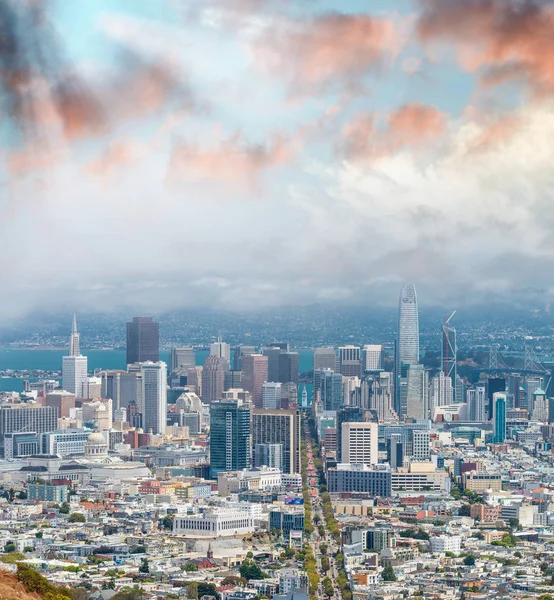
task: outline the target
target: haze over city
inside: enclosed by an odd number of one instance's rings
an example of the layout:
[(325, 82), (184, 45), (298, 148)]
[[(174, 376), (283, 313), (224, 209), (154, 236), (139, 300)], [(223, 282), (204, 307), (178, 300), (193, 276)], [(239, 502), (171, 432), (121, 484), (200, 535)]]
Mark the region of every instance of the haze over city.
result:
[(554, 251), (551, 230), (553, 112), (552, 3), (546, 2), (425, 0), (288, 2), (268, 0), (150, 1), (99, 0), (87, 3), (3, 0), (0, 4), (4, 36), (0, 51), (2, 73), (2, 219), (3, 321), (37, 310), (158, 312), (203, 307), (238, 310), (323, 303), (395, 305), (398, 285), (415, 280), (425, 305), (445, 307), (505, 301), (542, 306), (552, 300)]

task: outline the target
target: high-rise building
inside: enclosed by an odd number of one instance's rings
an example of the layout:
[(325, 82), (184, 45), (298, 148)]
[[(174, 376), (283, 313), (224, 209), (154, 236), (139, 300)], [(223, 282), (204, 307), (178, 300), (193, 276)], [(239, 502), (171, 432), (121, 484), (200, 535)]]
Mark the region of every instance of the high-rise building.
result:
[(423, 365), (417, 364), (412, 364), (408, 371), (406, 410), (406, 417), (413, 419), (428, 419), (428, 374), (425, 370)]
[(77, 329), (77, 324), (75, 312), (73, 315), (72, 328), (70, 336), (69, 345), (69, 356), (80, 356), (80, 336)]
[(371, 422), (343, 422), (341, 425), (341, 461), (345, 463), (373, 465), (378, 463), (378, 427), (377, 423)]
[(256, 353), (256, 347), (249, 345), (239, 345), (234, 348), (233, 361), (233, 370), (238, 371), (242, 370), (242, 358), (243, 356)]
[(364, 371), (378, 371), (383, 369), (383, 345), (364, 345), (362, 354), (363, 358), (363, 367)]
[(148, 361), (141, 364), (142, 388), (142, 419), (143, 429), (147, 432), (151, 429), (153, 434), (165, 434), (166, 430), (167, 412), (167, 366), (165, 362), (154, 362)]
[(547, 423), (549, 418), (549, 405), (544, 390), (539, 388), (534, 391), (533, 407), (531, 415), (532, 420), (537, 421), (543, 423)]
[(387, 460), (392, 468), (395, 469), (403, 466), (404, 454), (404, 445), (401, 438), (401, 434), (392, 434), (387, 440)]
[(23, 432), (41, 434), (49, 431), (53, 431), (57, 430), (58, 418), (58, 413), (57, 408), (50, 406), (31, 406), (23, 404), (4, 404), (0, 406), (0, 455), (4, 456), (4, 444), (6, 434), (18, 433)]
[(283, 468), (283, 444), (264, 443), (266, 444), (256, 444), (254, 447), (254, 466), (257, 467), (265, 466), (282, 470)]
[(314, 394), (319, 393), (321, 401), (323, 404), (324, 410), (335, 411), (343, 405), (343, 388), (342, 383), (343, 377), (340, 373), (336, 373), (331, 370), (319, 370), (314, 373)]
[(477, 384), (475, 388), (467, 390), (467, 400), (470, 420), (476, 422), (482, 422), (486, 420), (486, 385), (483, 383)]
[(263, 387), (263, 400), (262, 404), (264, 409), (277, 409), (281, 408), (281, 390), (282, 384), (279, 382), (264, 382)]
[(214, 355), (210, 355), (205, 358), (202, 373), (202, 399), (206, 404), (220, 400), (224, 390), (225, 376), (225, 362), (221, 357)]
[(57, 412), (59, 418), (69, 418), (71, 409), (75, 409), (75, 396), (74, 394), (64, 390), (54, 391), (47, 394), (43, 405), (56, 408)]
[(507, 395), (503, 392), (495, 392), (493, 395), (493, 425), (494, 443), (503, 443), (506, 439), (506, 428), (507, 406)]
[(430, 388), (429, 401), (431, 417), (432, 419), (435, 408), (453, 403), (453, 394), (452, 379), (442, 371), (441, 371), (432, 378)]
[(419, 320), (417, 298), (415, 285), (409, 284), (402, 287), (400, 295), (399, 310), (398, 347), (398, 366), (405, 364), (411, 365), (419, 363)]
[(282, 352), (279, 356), (279, 366), (278, 381), (284, 384), (291, 382), (297, 384), (298, 382), (299, 373), (298, 352)]
[(231, 352), (230, 345), (222, 341), (219, 337), (218, 341), (211, 344), (210, 347), (210, 355), (217, 356), (223, 360), (225, 369), (229, 371), (231, 364)]
[(83, 390), (84, 394), (83, 398), (93, 399), (102, 397), (102, 381), (100, 377), (88, 377), (84, 386)]
[(170, 359), (169, 370), (171, 373), (180, 368), (184, 370), (195, 367), (195, 355), (194, 348), (190, 347), (183, 347), (177, 348), (173, 347), (170, 352)]
[[(263, 356), (267, 357), (268, 368), (267, 381), (279, 381), (279, 377), (280, 357), (282, 350), (279, 346), (270, 346), (268, 347), (264, 347), (262, 351)], [(243, 368), (244, 371), (244, 365)]]
[(251, 459), (251, 435), (250, 431), (251, 411), (250, 406), (239, 400), (214, 401), (210, 406), (210, 478), (217, 479), (218, 472), (242, 470), (249, 467)]
[(493, 419), (494, 408), (493, 397), (496, 392), (504, 392), (506, 389), (506, 380), (503, 378), (489, 378), (487, 381), (487, 387), (488, 409), (489, 419)]
[(315, 370), (322, 370), (329, 369), (335, 372), (336, 368), (337, 359), (335, 349), (331, 347), (325, 347), (321, 348), (316, 348), (314, 352), (314, 365), (313, 369), (315, 374)]
[(538, 390), (543, 391), (544, 387), (544, 379), (541, 377), (531, 377), (527, 379), (525, 389), (525, 406), (518, 406), (514, 404), (515, 407), (520, 408), (527, 408), (531, 417), (534, 411), (534, 407), (535, 391)]
[(252, 418), (252, 441), (254, 449), (257, 444), (281, 444), (283, 448), (283, 472), (288, 473), (300, 473), (300, 438), (301, 434), (300, 425), (300, 411), (291, 409), (287, 410), (269, 410), (254, 408)]
[(412, 450), (412, 454), (415, 459), (428, 461), (430, 458), (430, 432), (422, 430), (414, 430), (412, 434), (413, 435)]
[(151, 362), (159, 362), (159, 323), (154, 321), (151, 317), (134, 317), (132, 321), (127, 323), (127, 348), (126, 359), (128, 364), (150, 361)]
[(268, 355), (253, 354), (251, 355), (246, 355), (242, 357), (242, 366), (243, 376), (242, 385), (244, 390), (249, 391), (252, 395), (252, 400), (255, 407), (263, 407), (263, 384), (267, 381), (271, 381), (268, 376)]
[(459, 401), (456, 396), (456, 391), (455, 387), (457, 380), (457, 351), (456, 330), (450, 326), (449, 322), (454, 314), (454, 312), (441, 327), (441, 369), (445, 376), (451, 379), (453, 394), (452, 401)]
[(362, 377), (362, 368), (361, 351), (359, 347), (351, 345), (339, 347), (338, 352), (339, 369), (341, 374), (345, 376), (355, 376)]
[(358, 406), (344, 406), (337, 411), (336, 425), (337, 435), (337, 462), (341, 463), (344, 462), (342, 451), (342, 426), (344, 423), (355, 422), (363, 422), (363, 417), (362, 412)]
[(62, 357), (62, 388), (80, 398), (85, 397), (86, 385), (88, 375), (87, 370), (87, 357), (79, 355), (72, 355)]

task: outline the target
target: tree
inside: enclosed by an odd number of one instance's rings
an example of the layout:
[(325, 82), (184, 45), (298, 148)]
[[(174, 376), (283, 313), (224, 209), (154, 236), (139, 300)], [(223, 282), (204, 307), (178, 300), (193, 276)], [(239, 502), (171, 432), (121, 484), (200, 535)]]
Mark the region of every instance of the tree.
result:
[(168, 530), (172, 530), (173, 526), (174, 518), (172, 515), (166, 515), (162, 520), (162, 524), (163, 528)]
[(186, 591), (187, 597), (191, 600), (197, 600), (198, 598), (198, 584), (194, 582), (192, 582), (186, 587)]
[(187, 572), (194, 572), (198, 571), (198, 567), (195, 563), (191, 562), (189, 562), (184, 565), (183, 570)]
[(474, 566), (476, 561), (475, 558), (475, 556), (471, 555), (469, 555), (465, 557), (463, 561), (464, 565), (469, 566)]
[(239, 569), (240, 575), (244, 578), (248, 580), (255, 579), (263, 579), (267, 577), (267, 575), (261, 569), (258, 564), (251, 560), (245, 560), (241, 565)]
[(330, 598), (334, 595), (334, 587), (332, 581), (329, 577), (326, 577), (323, 581), (324, 594)]
[(139, 572), (145, 574), (149, 574), (150, 572), (148, 559), (147, 558), (143, 558), (141, 562), (141, 564), (139, 568)]
[(200, 598), (205, 595), (214, 596), (219, 600), (220, 596), (216, 589), (216, 585), (214, 583), (198, 582), (197, 581), (198, 595)]
[(136, 585), (132, 587), (126, 587), (122, 588), (119, 592), (114, 595), (111, 600), (143, 600), (144, 594), (141, 588)]
[(392, 582), (397, 581), (397, 578), (393, 568), (391, 565), (386, 565), (388, 566), (385, 566), (381, 574), (382, 577), (385, 582)]
[(61, 506), (59, 508), (59, 512), (62, 514), (69, 514), (70, 510), (70, 506), (67, 502), (63, 502)]
[(243, 587), (247, 585), (249, 583), (248, 582), (245, 578), (233, 576), (226, 576), (221, 583), (222, 586), (239, 586)]
[(86, 516), (81, 513), (74, 513), (70, 514), (68, 519), (69, 523), (85, 523), (86, 521)]
[(4, 552), (9, 553), (11, 553), (15, 551), (16, 549), (16, 547), (14, 543), (12, 542), (10, 542), (6, 544), (4, 548)]

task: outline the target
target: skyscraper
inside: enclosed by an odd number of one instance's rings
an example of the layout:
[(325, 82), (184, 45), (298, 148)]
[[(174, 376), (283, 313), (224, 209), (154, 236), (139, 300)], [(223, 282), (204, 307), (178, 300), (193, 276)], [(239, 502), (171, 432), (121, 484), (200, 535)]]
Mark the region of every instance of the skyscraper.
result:
[(127, 364), (150, 361), (151, 362), (159, 362), (159, 323), (154, 321), (151, 317), (134, 317), (132, 321), (127, 323), (127, 352), (126, 356)]
[(342, 435), (341, 435), (343, 423), (352, 422), (363, 422), (362, 412), (359, 407), (349, 406), (345, 406), (337, 411), (336, 427), (337, 433), (337, 462), (344, 462), (342, 450)]
[(252, 441), (254, 448), (259, 444), (281, 444), (283, 448), (283, 471), (287, 473), (300, 473), (300, 411), (291, 409), (287, 410), (268, 410), (254, 408), (252, 418)]
[(263, 407), (263, 385), (265, 381), (270, 381), (268, 377), (268, 357), (260, 354), (251, 354), (242, 357), (242, 363), (243, 379), (242, 384), (244, 390), (249, 391), (252, 395), (252, 401), (255, 407)]
[(378, 463), (378, 427), (377, 423), (371, 422), (343, 422), (341, 425), (341, 462), (345, 463), (373, 465)]
[(210, 355), (205, 358), (202, 374), (202, 400), (206, 403), (211, 403), (220, 400), (224, 390), (225, 374), (225, 366), (224, 359), (214, 355)]
[(220, 358), (224, 361), (224, 369), (229, 370), (231, 365), (230, 364), (231, 354), (230, 345), (222, 341), (219, 337), (218, 341), (211, 344), (210, 347), (210, 355), (218, 356)]
[(457, 368), (457, 351), (456, 330), (449, 325), (450, 321), (454, 314), (453, 312), (452, 314), (441, 327), (441, 333), (442, 337), (441, 342), (441, 369), (445, 376), (451, 379), (453, 391), (453, 401), (460, 401), (456, 396)]
[(77, 325), (76, 316), (74, 312), (73, 316), (72, 327), (69, 343), (69, 356), (76, 356), (80, 355), (80, 336), (77, 329)]
[(243, 404), (241, 400), (232, 401), (231, 400), (213, 402), (210, 406), (210, 477), (215, 480), (219, 472), (245, 469), (250, 466), (251, 446), (250, 424), (251, 410), (249, 404)]
[(484, 383), (480, 383), (473, 389), (467, 390), (467, 400), (470, 420), (476, 422), (482, 422), (486, 420), (486, 386)]
[(64, 356), (62, 359), (62, 386), (64, 390), (73, 394), (77, 397), (83, 398), (87, 381), (87, 357), (79, 355), (77, 356)]
[(281, 409), (281, 398), (282, 394), (281, 391), (282, 384), (279, 382), (263, 382), (263, 400), (262, 404), (264, 409)]
[(249, 345), (239, 345), (234, 348), (233, 363), (233, 370), (238, 371), (242, 370), (242, 358), (243, 356), (256, 353), (256, 347)]
[(319, 392), (321, 400), (323, 404), (324, 410), (335, 411), (339, 409), (343, 404), (343, 377), (340, 373), (336, 373), (331, 370), (327, 369), (325, 370), (319, 370), (314, 372), (314, 394)]
[(314, 371), (324, 369), (336, 370), (336, 365), (337, 359), (336, 354), (334, 348), (330, 347), (324, 347), (322, 348), (316, 348), (314, 352)]
[(417, 297), (416, 292), (415, 285), (409, 284), (402, 287), (400, 296), (399, 307), (398, 350), (398, 359), (399, 365), (406, 364), (410, 365), (419, 363), (419, 323)]
[(493, 431), (494, 437), (493, 439), (494, 443), (503, 443), (506, 439), (506, 428), (507, 406), (507, 397), (505, 392), (495, 392), (493, 395)]
[(279, 346), (271, 346), (270, 347), (266, 347), (262, 349), (263, 356), (267, 357), (268, 367), (267, 381), (279, 381), (279, 367), (280, 357), (282, 350)]
[(279, 356), (279, 364), (278, 381), (284, 384), (292, 382), (297, 384), (299, 375), (298, 358), (298, 352), (282, 352)]
[(362, 377), (362, 368), (361, 351), (359, 347), (351, 345), (346, 345), (348, 346), (339, 347), (338, 352), (339, 369), (341, 374), (345, 376), (353, 376)]
[(383, 345), (364, 345), (362, 354), (363, 358), (363, 371), (377, 371), (383, 369)]
[(143, 429), (147, 432), (151, 429), (153, 434), (165, 434), (166, 430), (167, 412), (167, 366), (165, 362), (154, 362), (148, 361), (141, 364), (142, 386), (142, 419)]
[(170, 352), (170, 361), (169, 368), (170, 372), (173, 372), (180, 368), (186, 369), (195, 367), (195, 355), (194, 348), (190, 347), (185, 347), (177, 348), (173, 347)]
[(452, 404), (453, 400), (453, 392), (452, 379), (442, 371), (440, 371), (431, 379), (430, 396), (429, 401), (431, 417), (432, 418), (434, 409), (441, 406)]
[(412, 364), (408, 370), (406, 410), (406, 417), (413, 419), (425, 419), (429, 418), (428, 403), (428, 375), (423, 365), (416, 364)]

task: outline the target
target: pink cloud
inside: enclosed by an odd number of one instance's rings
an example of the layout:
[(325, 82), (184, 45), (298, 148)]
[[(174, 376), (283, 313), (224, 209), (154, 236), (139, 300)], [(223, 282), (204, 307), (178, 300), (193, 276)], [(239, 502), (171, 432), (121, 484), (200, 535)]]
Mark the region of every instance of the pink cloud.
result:
[(421, 0), (423, 11), (416, 26), (419, 37), (424, 43), (442, 42), (446, 44), (454, 44), (462, 67), (469, 71), (484, 69), (481, 78), (482, 85), (496, 85), (515, 80), (524, 81), (536, 96), (554, 93), (554, 8), (551, 3), (540, 3), (527, 0), (518, 2), (511, 0)]
[(336, 84), (359, 85), (359, 79), (383, 66), (389, 58), (397, 54), (403, 43), (402, 36), (392, 19), (373, 17), (366, 15), (353, 15), (331, 13), (308, 20), (296, 21), (287, 19), (278, 20), (264, 31), (263, 36), (253, 45), (254, 60), (266, 70), (277, 77), (286, 79), (295, 93), (311, 93), (326, 89)]

